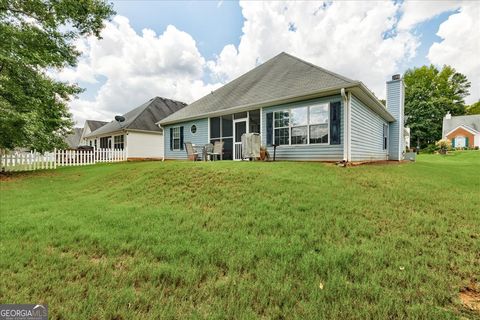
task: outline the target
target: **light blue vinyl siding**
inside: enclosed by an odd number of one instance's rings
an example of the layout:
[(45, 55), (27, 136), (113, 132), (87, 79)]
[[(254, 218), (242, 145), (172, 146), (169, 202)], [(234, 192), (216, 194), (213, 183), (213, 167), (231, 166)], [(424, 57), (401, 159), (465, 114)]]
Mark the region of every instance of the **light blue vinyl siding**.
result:
[(360, 101), (360, 100), (353, 95), (351, 97), (351, 161), (387, 160), (388, 156), (388, 150), (383, 150), (383, 125), (388, 123), (380, 116)]
[[(343, 141), (344, 125), (343, 121), (344, 113), (344, 107), (342, 101), (341, 110), (340, 138), (341, 144), (335, 145), (317, 144), (287, 146), (283, 145), (276, 148), (276, 159), (281, 160), (321, 161), (339, 161), (343, 159)], [(261, 135), (262, 145), (266, 145), (266, 114), (269, 112), (279, 111), (291, 108), (308, 106), (319, 103), (326, 103), (340, 101), (342, 100), (340, 95), (333, 96), (317, 99), (287, 104), (265, 108), (262, 109), (262, 114)], [(273, 159), (273, 147), (268, 147), (269, 154)]]
[(404, 95), (404, 88), (402, 80), (396, 80), (387, 82), (387, 109), (397, 121), (390, 123), (389, 134), (389, 160), (399, 160), (402, 158), (402, 154), (404, 150), (404, 117), (403, 113)]
[[(168, 125), (164, 127), (165, 159), (187, 159), (187, 154), (185, 150), (170, 150), (170, 128), (175, 127), (184, 126), (184, 142), (192, 142), (193, 144), (204, 145), (208, 143), (208, 118), (204, 118), (206, 119), (202, 119), (179, 123), (178, 124)], [(191, 129), (192, 125), (196, 125), (196, 133), (194, 134), (191, 133)]]

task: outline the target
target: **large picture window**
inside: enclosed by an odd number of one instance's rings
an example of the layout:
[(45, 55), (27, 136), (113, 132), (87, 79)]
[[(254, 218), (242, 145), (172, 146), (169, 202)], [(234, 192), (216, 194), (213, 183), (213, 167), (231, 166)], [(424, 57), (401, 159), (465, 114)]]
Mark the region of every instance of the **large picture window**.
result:
[(123, 150), (124, 148), (124, 135), (120, 135), (118, 136), (114, 136), (114, 149), (118, 149)]
[(325, 144), (329, 143), (329, 104), (319, 104), (306, 107), (293, 108), (291, 109), (274, 112), (273, 123), (274, 143), (277, 145), (291, 145), (314, 144)]
[(172, 128), (172, 138), (173, 146), (172, 144), (173, 150), (180, 150), (181, 148), (181, 143), (180, 138), (181, 136), (180, 131), (180, 127), (176, 127)]

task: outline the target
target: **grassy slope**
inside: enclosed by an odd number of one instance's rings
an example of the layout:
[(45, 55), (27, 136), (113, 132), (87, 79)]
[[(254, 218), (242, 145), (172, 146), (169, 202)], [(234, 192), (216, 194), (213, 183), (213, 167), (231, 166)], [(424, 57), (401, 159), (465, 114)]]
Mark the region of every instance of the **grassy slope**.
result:
[(343, 168), (316, 163), (153, 162), (116, 164), (69, 168), (26, 174), (1, 183), (0, 303), (48, 303), (53, 318), (167, 318), (171, 317), (226, 318), (293, 318), (454, 318), (459, 316), (476, 317), (461, 307), (457, 297), (459, 289), (473, 278), (480, 278), (480, 206), (479, 153), (465, 152), (445, 157), (424, 154), (416, 164)]

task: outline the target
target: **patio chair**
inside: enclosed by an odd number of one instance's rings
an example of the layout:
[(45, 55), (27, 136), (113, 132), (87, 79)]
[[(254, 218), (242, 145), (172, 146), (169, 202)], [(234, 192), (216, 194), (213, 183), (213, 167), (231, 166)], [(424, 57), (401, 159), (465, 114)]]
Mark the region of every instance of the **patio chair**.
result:
[(198, 154), (193, 147), (192, 143), (190, 142), (185, 142), (185, 147), (187, 154), (189, 160), (195, 161), (199, 160), (198, 155)]
[(213, 151), (212, 152), (208, 152), (208, 155), (211, 156), (213, 161), (217, 160), (217, 156), (219, 160), (223, 152), (223, 146), (224, 142), (222, 141), (215, 141), (215, 143), (213, 147)]
[(209, 154), (213, 152), (213, 148), (214, 148), (213, 144), (210, 143), (205, 145), (203, 151), (204, 149), (204, 159), (202, 160), (206, 161), (209, 160)]

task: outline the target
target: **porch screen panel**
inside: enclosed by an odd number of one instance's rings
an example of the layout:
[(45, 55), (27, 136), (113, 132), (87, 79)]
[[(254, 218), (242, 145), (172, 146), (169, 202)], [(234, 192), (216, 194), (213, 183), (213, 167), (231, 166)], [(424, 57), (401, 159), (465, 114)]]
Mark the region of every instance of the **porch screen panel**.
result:
[(222, 159), (225, 160), (233, 160), (233, 138), (224, 138), (223, 140), (224, 144), (223, 149), (223, 154)]
[(215, 118), (210, 118), (210, 136), (212, 139), (215, 138), (220, 138), (221, 136), (221, 121), (220, 117), (213, 117)]
[(235, 142), (241, 142), (241, 137), (245, 132), (246, 134), (246, 122), (237, 122), (235, 126)]
[(232, 115), (225, 115), (221, 117), (222, 121), (222, 136), (223, 138), (228, 137), (232, 137), (233, 135), (233, 126)]
[(210, 143), (214, 144), (217, 141), (223, 141), (223, 153), (221, 156), (222, 160), (233, 160), (233, 115), (225, 115), (223, 116), (210, 118)]

